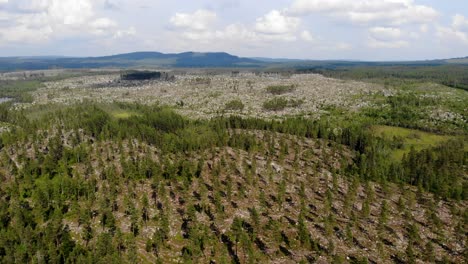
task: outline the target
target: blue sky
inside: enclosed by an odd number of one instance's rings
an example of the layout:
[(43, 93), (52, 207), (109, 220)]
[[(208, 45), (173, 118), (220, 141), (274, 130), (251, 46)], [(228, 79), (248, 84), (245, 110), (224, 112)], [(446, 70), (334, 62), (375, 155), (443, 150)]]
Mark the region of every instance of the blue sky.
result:
[(391, 60), (405, 60), (446, 58), (468, 56), (468, 1), (464, 0), (255, 0), (174, 0), (170, 1), (152, 0), (0, 0), (0, 56), (64, 55), (69, 56), (96, 56), (138, 51), (180, 52), (185, 51), (224, 51), (241, 56), (314, 59)]

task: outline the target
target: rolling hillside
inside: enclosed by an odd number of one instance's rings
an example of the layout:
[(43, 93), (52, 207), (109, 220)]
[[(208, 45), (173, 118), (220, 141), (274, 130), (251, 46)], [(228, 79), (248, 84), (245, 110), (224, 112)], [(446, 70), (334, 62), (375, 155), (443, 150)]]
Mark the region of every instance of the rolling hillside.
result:
[(217, 53), (205, 53), (187, 52), (176, 54), (167, 54), (156, 52), (136, 52), (131, 53), (100, 57), (75, 58), (69, 57), (10, 57), (0, 58), (0, 71), (25, 70), (35, 70), (57, 68), (83, 68), (126, 67), (214, 67), (258, 67), (264, 63), (253, 59), (242, 58), (221, 52)]
[(195, 67), (208, 68), (261, 68), (273, 70), (282, 69), (308, 69), (312, 68), (339, 69), (345, 67), (395, 67), (399, 66), (404, 67), (417, 67), (455, 65), (468, 65), (467, 58), (459, 58), (443, 60), (403, 61), (372, 62), (360, 61), (336, 60), (306, 60), (284, 59), (260, 58), (245, 58), (236, 56), (223, 52), (209, 52), (205, 53), (197, 52), (170, 53), (150, 52), (134, 52), (132, 53), (120, 54), (108, 56), (94, 57), (66, 57), (52, 56), (30, 57), (0, 57), (0, 71), (31, 70), (38, 70), (58, 68), (69, 68), (73, 69), (86, 68), (105, 68), (114, 67), (118, 68), (141, 67), (193, 68)]

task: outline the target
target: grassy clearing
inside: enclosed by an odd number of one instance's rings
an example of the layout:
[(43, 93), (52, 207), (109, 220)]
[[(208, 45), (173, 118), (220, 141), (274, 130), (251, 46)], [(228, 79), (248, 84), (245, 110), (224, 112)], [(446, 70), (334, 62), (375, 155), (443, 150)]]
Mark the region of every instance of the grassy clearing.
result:
[(35, 91), (42, 86), (42, 83), (38, 81), (0, 81), (0, 97), (11, 98), (15, 100), (20, 102), (29, 103), (33, 102), (33, 98), (30, 93), (31, 92)]
[(375, 135), (383, 137), (389, 139), (394, 139), (401, 142), (402, 144), (401, 148), (395, 150), (391, 155), (393, 159), (397, 160), (401, 160), (404, 154), (409, 153), (412, 147), (416, 150), (420, 150), (432, 147), (438, 145), (451, 139), (456, 138), (453, 136), (441, 135), (425, 132), (419, 130), (390, 126), (373, 126), (371, 129)]
[(116, 118), (119, 119), (126, 119), (132, 116), (137, 116), (138, 114), (139, 113), (129, 111), (125, 111), (121, 110), (123, 111), (115, 111), (111, 112), (111, 115)]
[(126, 119), (131, 117), (140, 115), (140, 113), (138, 113), (138, 110), (114, 103), (102, 103), (104, 104), (100, 104), (101, 109), (102, 109), (107, 113), (114, 118), (119, 119)]
[[(26, 110), (26, 115), (29, 119), (34, 120), (40, 119), (48, 114), (58, 111), (67, 107), (67, 105), (61, 104), (48, 104), (46, 105), (40, 105), (32, 106)], [(136, 110), (123, 108), (116, 104), (103, 104), (105, 103), (99, 105), (103, 110), (111, 116), (117, 119), (126, 119), (132, 116), (137, 116), (141, 114)]]

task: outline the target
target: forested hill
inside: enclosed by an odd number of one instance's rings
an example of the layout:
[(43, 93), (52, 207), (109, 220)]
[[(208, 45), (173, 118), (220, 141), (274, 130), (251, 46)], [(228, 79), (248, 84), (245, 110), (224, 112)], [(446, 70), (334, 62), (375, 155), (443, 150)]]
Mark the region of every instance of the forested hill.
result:
[[(434, 148), (418, 151), (413, 149), (398, 163), (390, 163), (387, 153), (396, 148), (394, 139), (375, 137), (357, 124), (343, 128), (341, 134), (331, 133), (337, 131), (329, 121), (314, 121), (303, 118), (290, 118), (280, 121), (235, 117), (221, 117), (209, 120), (189, 120), (168, 108), (133, 104), (100, 105), (85, 103), (51, 112), (37, 119), (28, 119), (24, 111), (10, 111), (0, 104), (0, 121), (11, 124), (11, 131), (0, 134), (0, 263), (278, 263), (462, 263), (466, 263), (466, 154), (463, 141), (455, 140)], [(118, 118), (104, 110), (117, 108), (135, 114), (126, 118)]]
[(240, 57), (223, 52), (208, 52), (204, 53), (196, 52), (170, 53), (150, 52), (132, 52), (134, 53), (119, 54), (110, 56), (92, 57), (59, 57), (55, 56), (27, 57), (0, 57), (0, 71), (31, 70), (38, 70), (58, 68), (101, 68), (116, 67), (120, 68), (139, 67), (153, 67), (186, 68), (202, 67), (207, 68), (244, 68), (279, 69), (333, 69), (363, 67), (427, 67), (453, 65), (468, 66), (468, 58), (443, 59), (439, 60), (405, 61), (375, 62), (358, 61), (336, 60), (301, 60), (258, 58), (246, 58)]
[(156, 52), (135, 52), (133, 53), (121, 54), (117, 55), (100, 57), (75, 58), (67, 57), (8, 57), (0, 58), (0, 71), (23, 70), (35, 70), (57, 68), (84, 68), (125, 67), (221, 67), (258, 67), (263, 65), (264, 63), (253, 59), (243, 58), (222, 52), (199, 53), (195, 52), (187, 52), (175, 54), (167, 54)]

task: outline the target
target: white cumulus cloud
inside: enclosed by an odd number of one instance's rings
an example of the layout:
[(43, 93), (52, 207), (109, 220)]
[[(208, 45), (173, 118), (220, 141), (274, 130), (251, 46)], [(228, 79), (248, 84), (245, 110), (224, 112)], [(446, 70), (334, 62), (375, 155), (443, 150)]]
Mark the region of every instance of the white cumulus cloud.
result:
[(464, 45), (468, 45), (468, 19), (461, 15), (458, 14), (453, 16), (451, 26), (443, 27), (445, 26), (438, 26), (436, 29), (436, 35), (440, 41), (449, 43), (453, 44), (460, 43)]
[(410, 23), (426, 23), (432, 21), (438, 17), (438, 12), (431, 7), (423, 5), (417, 5), (411, 0), (295, 0), (287, 12), (292, 15), (301, 16), (320, 13), (328, 15), (338, 19), (342, 19), (357, 24), (369, 24), (378, 23), (388, 25), (398, 25)]
[(48, 13), (53, 20), (58, 23), (63, 23), (64, 25), (68, 25), (77, 26), (85, 24), (94, 14), (93, 9), (92, 2), (88, 0), (83, 0), (79, 1), (73, 0), (53, 0), (48, 6)]
[(114, 34), (113, 38), (116, 39), (127, 38), (125, 37), (135, 36), (137, 33), (136, 29), (133, 27), (128, 28), (130, 29), (124, 30), (119, 30)]
[(287, 34), (295, 32), (300, 24), (300, 19), (295, 17), (290, 17), (283, 14), (277, 10), (272, 10), (267, 14), (261, 17), (256, 20), (255, 29), (258, 32), (266, 34)]
[(172, 33), (177, 37), (201, 43), (211, 43), (215, 42), (222, 43), (229, 43), (229, 46), (236, 42), (240, 45), (259, 45), (274, 41), (288, 42), (297, 40), (297, 31), (300, 24), (300, 19), (286, 16), (277, 10), (273, 10), (257, 19), (253, 25), (249, 25), (244, 23), (232, 23), (220, 28), (215, 26), (217, 14), (213, 12), (205, 10), (198, 10), (192, 13), (177, 13), (171, 17), (169, 22), (176, 29)]
[(381, 41), (385, 41), (398, 39), (402, 36), (402, 32), (399, 28), (387, 27), (374, 27), (368, 30), (373, 38)]
[[(59, 38), (65, 38), (86, 35), (86, 34), (104, 37), (119, 34), (118, 23), (110, 18), (100, 16), (97, 11), (98, 6), (103, 1), (99, 0), (27, 0), (4, 1), (0, 0), (3, 4), (0, 16), (0, 21), (4, 22), (0, 30), (0, 45), (16, 43), (30, 43), (47, 41), (54, 37)], [(125, 35), (122, 30), (119, 35)]]
[(114, 21), (108, 18), (98, 18), (90, 23), (91, 31), (93, 34), (97, 35), (101, 35), (106, 34), (108, 31), (117, 27), (117, 23)]
[(405, 40), (384, 41), (379, 40), (372, 38), (371, 38), (368, 44), (369, 47), (374, 48), (386, 48), (395, 49), (407, 47), (409, 46), (409, 42)]
[(193, 13), (177, 13), (170, 18), (170, 23), (174, 26), (178, 28), (183, 28), (193, 30), (201, 31), (208, 30), (211, 26), (217, 19), (217, 14), (208, 10), (199, 9)]
[(468, 32), (468, 18), (465, 18), (463, 15), (457, 14), (453, 17), (452, 27), (459, 30), (467, 30)]
[(368, 46), (372, 48), (401, 48), (409, 46), (409, 41), (401, 38), (408, 37), (415, 38), (419, 37), (415, 34), (411, 33), (404, 33), (400, 28), (392, 27), (373, 27), (369, 29), (369, 34), (370, 38), (369, 39)]
[(301, 32), (301, 36), (302, 40), (309, 42), (311, 42), (315, 41), (315, 39), (311, 33), (307, 30), (305, 30)]

